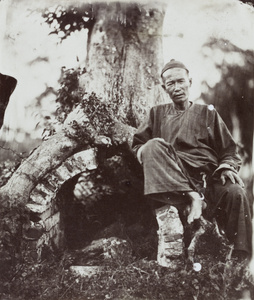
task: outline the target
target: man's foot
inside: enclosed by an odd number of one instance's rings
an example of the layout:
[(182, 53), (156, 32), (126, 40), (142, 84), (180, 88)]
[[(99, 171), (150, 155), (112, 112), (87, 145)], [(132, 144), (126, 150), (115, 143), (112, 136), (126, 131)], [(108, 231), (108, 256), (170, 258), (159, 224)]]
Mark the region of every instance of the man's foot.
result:
[(195, 219), (199, 219), (200, 218), (202, 214), (202, 210), (206, 208), (206, 204), (204, 200), (204, 196), (201, 197), (199, 193), (193, 191), (187, 193), (191, 200), (191, 203), (189, 208), (187, 220), (188, 224), (191, 224)]

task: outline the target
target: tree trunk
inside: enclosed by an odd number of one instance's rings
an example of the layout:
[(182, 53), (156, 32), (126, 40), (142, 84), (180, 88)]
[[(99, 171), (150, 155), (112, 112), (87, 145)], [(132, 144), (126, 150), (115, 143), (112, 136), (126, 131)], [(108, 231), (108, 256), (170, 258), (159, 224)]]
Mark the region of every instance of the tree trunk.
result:
[(162, 49), (162, 28), (164, 16), (165, 3), (158, 4), (156, 9), (149, 4), (121, 3), (113, 3), (106, 5), (100, 5), (97, 9), (97, 16), (93, 27), (89, 36), (89, 42), (87, 60), (87, 67), (88, 73), (84, 75), (81, 84), (89, 91), (95, 91), (97, 95), (101, 95), (105, 101), (109, 101), (117, 107), (117, 117), (135, 127), (138, 126), (143, 118), (147, 108), (158, 102), (164, 102), (167, 97), (161, 87), (159, 82), (160, 72), (163, 62)]
[[(116, 122), (113, 131), (112, 140), (115, 144), (130, 143), (135, 129), (127, 125), (136, 126), (142, 118), (147, 106), (153, 104), (160, 87), (158, 80), (159, 72), (162, 62), (162, 25), (164, 16), (163, 5), (158, 10), (145, 5), (111, 3), (113, 4), (97, 4), (94, 26), (89, 34), (87, 65), (88, 74), (80, 81), (88, 92), (94, 92), (102, 95), (103, 100), (110, 101), (117, 112), (114, 119), (122, 122)], [(60, 165), (63, 161), (83, 147), (89, 147), (88, 143), (82, 135), (77, 139), (75, 135), (75, 130), (67, 124), (62, 131), (41, 144), (20, 166), (5, 186), (0, 189), (0, 198), (7, 198), (10, 202), (26, 203), (32, 190), (43, 177), (49, 172)], [(74, 117), (77, 112), (73, 112), (73, 118), (82, 128), (82, 121), (86, 120), (86, 115)], [(97, 135), (98, 144), (103, 143)], [(162, 97), (157, 101), (162, 101)]]

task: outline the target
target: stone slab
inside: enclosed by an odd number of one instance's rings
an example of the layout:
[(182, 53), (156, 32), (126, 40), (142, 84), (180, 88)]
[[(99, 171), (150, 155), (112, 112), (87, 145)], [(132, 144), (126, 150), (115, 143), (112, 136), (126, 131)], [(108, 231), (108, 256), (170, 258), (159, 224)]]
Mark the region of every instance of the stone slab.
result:
[(103, 267), (101, 266), (71, 266), (69, 271), (75, 275), (82, 277), (89, 277), (89, 278), (99, 273), (103, 270)]

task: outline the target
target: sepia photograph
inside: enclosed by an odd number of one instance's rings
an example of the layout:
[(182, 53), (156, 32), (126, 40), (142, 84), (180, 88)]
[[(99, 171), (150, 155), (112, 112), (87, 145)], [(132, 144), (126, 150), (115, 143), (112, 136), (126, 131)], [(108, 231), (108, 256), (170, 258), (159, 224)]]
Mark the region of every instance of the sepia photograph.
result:
[(119, 0), (98, 1), (94, 0), (0, 0), (0, 299), (7, 300), (234, 300), (254, 300), (253, 212), (254, 142), (254, 1), (242, 0), (139, 0), (135, 1)]

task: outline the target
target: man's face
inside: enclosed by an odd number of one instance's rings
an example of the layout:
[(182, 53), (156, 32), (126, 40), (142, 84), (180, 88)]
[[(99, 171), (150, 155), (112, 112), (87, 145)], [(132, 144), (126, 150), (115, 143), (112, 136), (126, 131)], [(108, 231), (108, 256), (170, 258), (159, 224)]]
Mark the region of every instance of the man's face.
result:
[(175, 104), (180, 104), (184, 102), (188, 101), (189, 95), (189, 89), (191, 85), (191, 80), (188, 75), (186, 70), (181, 68), (173, 68), (168, 70), (163, 73), (163, 79), (164, 87), (166, 91), (169, 95), (172, 100)]

